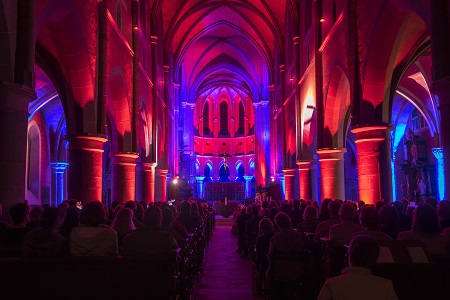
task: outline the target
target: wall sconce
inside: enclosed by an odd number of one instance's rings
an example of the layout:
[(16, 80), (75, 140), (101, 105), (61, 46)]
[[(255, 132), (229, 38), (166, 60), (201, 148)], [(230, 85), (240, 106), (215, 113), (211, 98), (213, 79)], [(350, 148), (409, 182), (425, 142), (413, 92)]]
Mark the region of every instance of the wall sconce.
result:
[(319, 21), (320, 23), (324, 23), (325, 22), (325, 18), (323, 16), (321, 17), (320, 17)]

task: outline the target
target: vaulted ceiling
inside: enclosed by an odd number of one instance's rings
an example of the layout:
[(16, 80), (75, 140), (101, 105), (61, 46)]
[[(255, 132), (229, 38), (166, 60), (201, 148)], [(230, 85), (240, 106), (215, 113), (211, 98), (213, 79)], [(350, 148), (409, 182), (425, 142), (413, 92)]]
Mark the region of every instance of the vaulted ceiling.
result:
[(293, 4), (288, 0), (158, 0), (153, 3), (153, 13), (161, 13), (163, 21), (164, 47), (166, 54), (171, 53), (173, 60), (174, 81), (182, 84), (187, 100), (193, 102), (210, 91), (224, 85), (231, 87), (239, 93), (242, 98), (250, 96), (251, 99), (259, 98), (273, 78), (272, 74), (277, 56), (283, 53), (283, 38), (285, 30), (286, 9), (292, 9)]

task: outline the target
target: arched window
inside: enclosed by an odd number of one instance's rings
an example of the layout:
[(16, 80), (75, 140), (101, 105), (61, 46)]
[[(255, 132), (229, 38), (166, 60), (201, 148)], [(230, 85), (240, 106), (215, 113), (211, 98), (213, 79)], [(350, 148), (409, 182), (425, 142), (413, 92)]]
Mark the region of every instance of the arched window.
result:
[(228, 124), (228, 105), (227, 103), (223, 101), (220, 105), (220, 128), (219, 135), (222, 137), (229, 137)]
[(27, 164), (28, 162), (27, 169), (27, 189), (32, 193), (35, 198), (39, 199), (40, 193), (40, 176), (39, 178), (40, 170), (40, 138), (38, 130), (36, 126), (31, 126), (28, 133), (28, 143)]
[(240, 135), (244, 135), (245, 131), (244, 114), (244, 107), (242, 102), (240, 102), (239, 107), (239, 126), (237, 134)]
[(205, 136), (209, 136), (211, 133), (209, 127), (209, 104), (207, 101), (204, 106), (203, 113), (203, 135)]

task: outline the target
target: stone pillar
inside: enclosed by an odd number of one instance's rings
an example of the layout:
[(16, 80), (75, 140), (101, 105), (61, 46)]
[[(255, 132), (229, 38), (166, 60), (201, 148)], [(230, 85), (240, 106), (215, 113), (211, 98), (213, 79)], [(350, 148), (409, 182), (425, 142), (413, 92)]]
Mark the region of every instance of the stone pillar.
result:
[(257, 185), (267, 186), (269, 183), (271, 171), (269, 168), (270, 150), (270, 131), (269, 127), (270, 123), (269, 116), (269, 101), (261, 101), (259, 102), (254, 102), (253, 105), (255, 108), (255, 120), (259, 120), (255, 124), (255, 166), (257, 166), (255, 169), (255, 176)]
[(251, 198), (251, 186), (252, 182), (251, 182), (254, 177), (252, 176), (244, 176), (245, 181), (246, 179), (245, 186), (245, 197), (247, 198)]
[(198, 198), (203, 199), (204, 197), (203, 186), (205, 177), (203, 176), (197, 176), (196, 178), (197, 188), (197, 192)]
[(111, 153), (111, 162), (112, 168), (111, 172), (112, 178), (111, 193), (111, 197), (112, 201), (119, 201), (120, 203), (124, 203), (130, 200), (136, 201), (135, 187), (136, 185), (136, 160), (138, 157), (138, 153)]
[(388, 135), (393, 126), (386, 124), (356, 127), (350, 131), (356, 135), (356, 140), (358, 175), (359, 199), (363, 201), (367, 204), (374, 204), (382, 199), (390, 202), (392, 193), (392, 174), (390, 170), (390, 155), (389, 144), (389, 140)]
[(439, 130), (440, 135), (441, 147), (443, 155), (443, 165), (444, 169), (443, 176), (444, 176), (443, 183), (445, 187), (445, 195), (442, 195), (442, 199), (450, 199), (450, 178), (450, 118), (447, 116), (450, 116), (450, 77), (446, 77), (442, 79), (433, 82), (432, 89), (433, 94), (437, 96), (439, 103), (440, 119), (440, 132)]
[(444, 169), (444, 154), (442, 148), (433, 148), (432, 151), (436, 159), (436, 175), (437, 179), (438, 195), (438, 200), (440, 201), (444, 199), (446, 199), (446, 191)]
[(156, 163), (142, 163), (143, 171), (143, 194), (142, 200), (146, 202), (147, 203), (155, 202), (155, 173)]
[(284, 175), (285, 185), (285, 189), (284, 193), (285, 195), (285, 199), (291, 201), (296, 198), (295, 197), (295, 184), (296, 186), (295, 179), (295, 174), (296, 170), (294, 169), (284, 169), (283, 171)]
[(28, 103), (35, 99), (36, 95), (34, 90), (23, 85), (0, 82), (0, 138), (2, 142), (0, 149), (0, 186), (0, 200), (6, 216), (10, 206), (25, 199), (25, 192), (27, 152)]
[(52, 205), (56, 207), (57, 206), (65, 199), (66, 184), (65, 183), (65, 171), (68, 165), (68, 163), (64, 162), (52, 162), (51, 165), (52, 169), (53, 185), (52, 191), (53, 189)]
[(67, 153), (68, 151), (68, 180), (67, 184), (68, 190), (68, 199), (76, 199), (84, 203), (91, 200), (102, 201), (102, 186), (103, 148), (102, 148), (107, 139), (101, 136), (74, 136), (67, 136), (68, 144)]
[(166, 202), (167, 198), (167, 176), (168, 170), (164, 169), (155, 169), (155, 189), (154, 193), (155, 197), (154, 198), (154, 202), (159, 202), (157, 201)]
[(299, 174), (299, 187), (300, 199), (308, 200), (312, 200), (311, 181), (311, 170), (310, 172), (311, 162), (309, 161), (299, 161), (297, 162)]
[(321, 199), (328, 198), (345, 200), (345, 188), (344, 165), (344, 155), (347, 149), (343, 148), (340, 149), (336, 148), (331, 149), (321, 149), (316, 152), (319, 156), (321, 183)]

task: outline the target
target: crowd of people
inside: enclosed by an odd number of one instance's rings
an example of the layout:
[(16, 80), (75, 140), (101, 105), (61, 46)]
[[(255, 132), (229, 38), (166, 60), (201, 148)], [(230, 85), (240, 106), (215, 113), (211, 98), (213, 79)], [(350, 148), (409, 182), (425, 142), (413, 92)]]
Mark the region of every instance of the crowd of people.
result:
[[(301, 252), (306, 248), (320, 251), (321, 247), (313, 247), (326, 241), (332, 241), (337, 245), (349, 247), (347, 268), (342, 278), (329, 281), (322, 287), (319, 299), (340, 299), (337, 295), (342, 292), (339, 282), (344, 286), (352, 282), (368, 282), (359, 286), (359, 291), (381, 288), (386, 292), (386, 296), (376, 299), (397, 299), (391, 283), (371, 275), (369, 268), (377, 261), (379, 250), (378, 241), (401, 240), (421, 241), (429, 257), (440, 258), (447, 256), (450, 249), (450, 201), (444, 200), (440, 202), (430, 197), (417, 206), (411, 205), (406, 199), (392, 203), (380, 201), (374, 205), (367, 205), (362, 201), (358, 202), (324, 199), (320, 205), (315, 201), (292, 200), (279, 203), (272, 201), (257, 202), (247, 206), (239, 206), (234, 213), (234, 225), (238, 239), (238, 247), (236, 251), (243, 258), (253, 257), (257, 272), (261, 274), (270, 274), (272, 254), (278, 252), (284, 253)], [(360, 253), (375, 253), (371, 258)], [(352, 256), (352, 244), (355, 248)], [(359, 299), (349, 297), (341, 299)], [(362, 246), (363, 252), (357, 249)]]
[[(144, 202), (129, 201), (125, 203), (114, 202), (109, 206), (105, 206), (99, 201), (86, 202), (80, 207), (78, 200), (72, 199), (61, 203), (57, 208), (46, 205), (30, 207), (26, 202), (17, 203), (10, 207), (8, 212), (12, 223), (0, 222), (0, 257), (34, 257), (89, 256), (126, 256), (163, 254), (177, 248), (190, 232), (201, 226), (207, 216), (213, 209), (205, 203), (200, 204), (193, 200), (172, 203), (158, 202), (148, 204)], [(3, 212), (0, 204), (0, 218)]]

